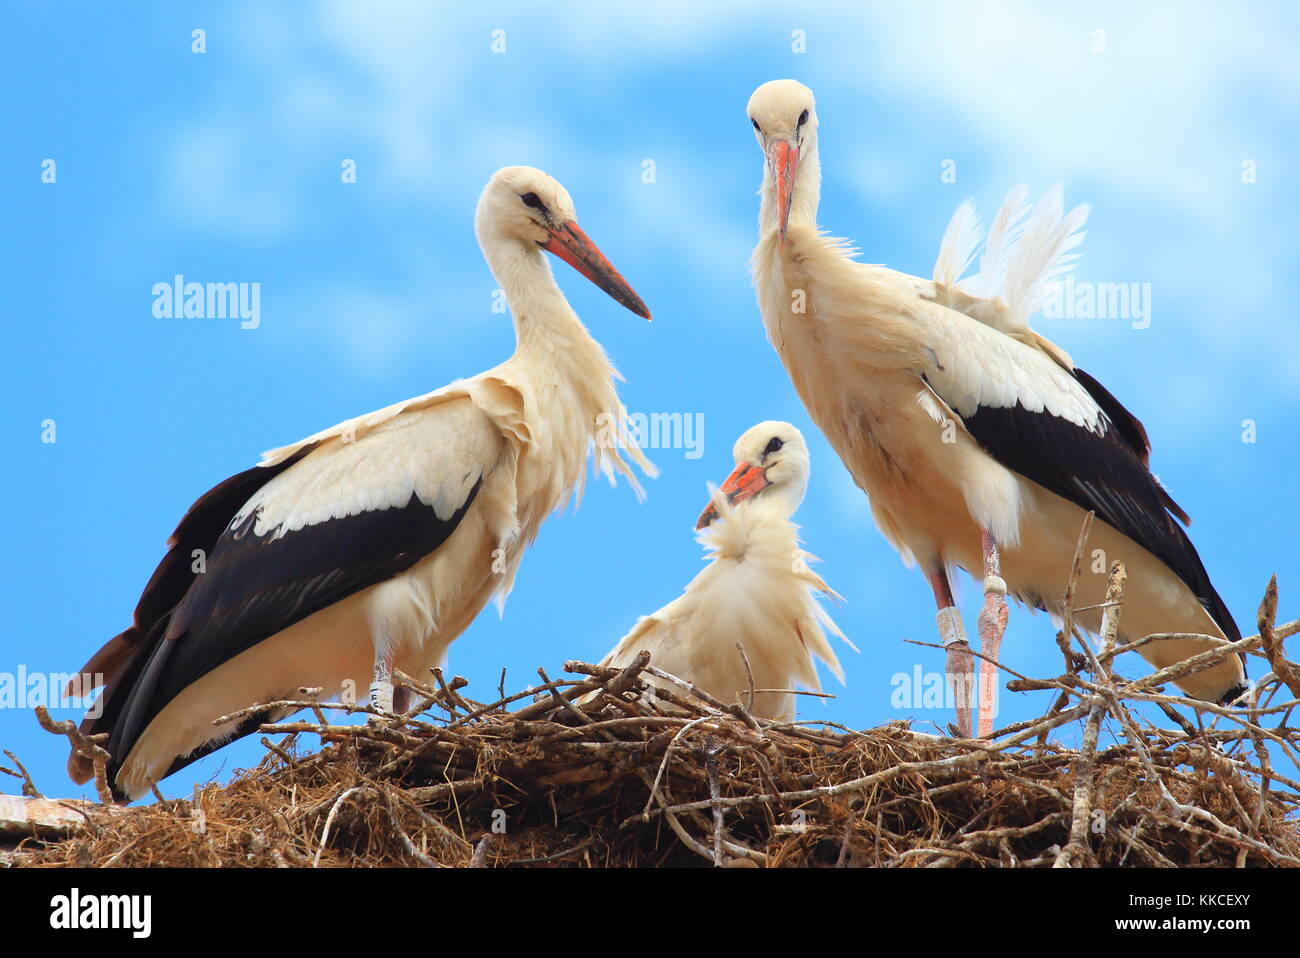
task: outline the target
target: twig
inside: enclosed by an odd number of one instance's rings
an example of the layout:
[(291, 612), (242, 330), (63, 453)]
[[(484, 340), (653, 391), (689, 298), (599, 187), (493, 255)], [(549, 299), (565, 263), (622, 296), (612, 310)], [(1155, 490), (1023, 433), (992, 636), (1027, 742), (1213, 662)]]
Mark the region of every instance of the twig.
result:
[(736, 640), (735, 645), (739, 652), (745, 665), (747, 676), (746, 710), (752, 713), (753, 709), (755, 690), (755, 684), (753, 672), (751, 664), (742, 642)]
[(1275, 629), (1278, 601), (1277, 577), (1275, 573), (1270, 579), (1257, 614), (1257, 624), (1263, 648), (1273, 672), (1286, 684), (1294, 698), (1300, 698), (1300, 675), (1290, 662), (1285, 657), (1282, 642)]
[(93, 768), (97, 794), (103, 804), (113, 804), (114, 800), (107, 778), (107, 764), (110, 759), (109, 753), (98, 743), (107, 739), (107, 734), (88, 736), (82, 733), (76, 724), (69, 720), (56, 722), (52, 720), (44, 706), (36, 706), (34, 710), (38, 721), (42, 728), (53, 734), (64, 735), (69, 739), (76, 754), (91, 760)]
[[(27, 797), (40, 798), (44, 797), (35, 785), (28, 771), (21, 761), (12, 751), (5, 749), (4, 754), (17, 766), (19, 774), (15, 776), (23, 779), (21, 794)], [(2, 770), (9, 772), (8, 768)]]
[(467, 867), (472, 868), (483, 868), (487, 867), (487, 857), (491, 848), (493, 836), (491, 832), (484, 834), (476, 846)]
[(333, 803), (327, 816), (323, 827), (321, 837), (312, 864), (313, 869), (319, 867), (322, 854), (326, 845), (333, 822), (342, 804), (351, 796), (355, 794), (370, 794), (374, 791), (368, 787), (356, 786), (343, 791)]
[(715, 867), (722, 867), (722, 842), (724, 815), (719, 786), (717, 756), (722, 746), (717, 744), (710, 738), (706, 743), (705, 749), (706, 773), (708, 777), (713, 819), (713, 862)]

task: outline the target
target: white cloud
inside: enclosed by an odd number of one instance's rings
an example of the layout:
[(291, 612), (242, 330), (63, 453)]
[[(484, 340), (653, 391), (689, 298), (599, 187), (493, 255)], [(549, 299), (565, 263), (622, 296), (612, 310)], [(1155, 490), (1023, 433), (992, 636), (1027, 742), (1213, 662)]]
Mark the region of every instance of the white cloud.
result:
[[(169, 215), (191, 225), (231, 235), (242, 240), (270, 238), (282, 234), (294, 220), (291, 203), (275, 184), (260, 176), (256, 165), (254, 141), (248, 130), (236, 121), (217, 115), (204, 118), (177, 132), (169, 146), (168, 176), (162, 200)], [(239, 196), (239, 203), (230, 202), (233, 196)]]
[[(751, 195), (758, 164), (734, 169), (715, 129), (694, 129), (678, 95), (660, 101), (646, 85), (683, 63), (701, 71), (701, 99), (721, 80), (708, 61), (743, 53), (807, 80), (822, 93), (828, 186), (847, 185), (892, 226), (888, 237), (855, 236), (869, 261), (896, 261), (900, 237), (929, 249), (937, 245), (942, 225), (914, 215), (921, 178), (913, 166), (926, 149), (960, 151), (964, 170), (976, 170), (952, 198), (974, 193), (987, 210), (1013, 182), (1066, 182), (1068, 198), (1094, 202), (1094, 223), (1081, 269), (1096, 279), (1152, 281), (1163, 317), (1193, 342), (1192, 371), (1212, 396), (1238, 374), (1255, 349), (1243, 326), (1273, 345), (1256, 374), (1279, 376), (1279, 389), (1300, 390), (1291, 357), (1300, 351), (1300, 329), (1278, 305), (1291, 266), (1290, 223), (1278, 183), (1289, 132), (1278, 108), (1300, 102), (1300, 87), (1285, 37), (1272, 17), (1210, 6), (1065, 8), (1025, 4), (877, 4), (790, 10), (783, 5), (667, 3), (654, 5), (562, 4), (542, 12), (523, 4), (485, 13), (426, 3), (370, 5), (337, 0), (291, 17), (255, 5), (238, 8), (227, 27), (236, 73), (178, 136), (167, 202), (187, 216), (237, 238), (283, 236), (295, 227), (323, 151), (357, 156), (368, 189), (382, 201), (465, 216), (481, 180), (496, 165), (522, 161), (550, 167), (564, 178), (607, 184), (576, 196), (580, 211), (599, 207), (603, 219), (636, 224), (629, 241), (679, 271), (706, 296), (732, 295), (732, 275), (745, 267), (754, 217), (735, 217), (735, 194)], [(596, 77), (637, 90), (660, 181), (647, 188), (636, 178), (641, 157), (603, 134), (599, 119), (583, 112), (606, 95)], [(540, 51), (558, 75), (572, 78), (571, 102), (557, 102), (553, 75), (531, 83), (516, 71)], [(1061, 331), (1073, 347), (1114, 341), (1115, 330), (1075, 325)], [(512, 53), (496, 58), (486, 51), (491, 27), (505, 28)], [(1245, 154), (1259, 158), (1261, 183), (1243, 186), (1237, 173)], [(854, 211), (822, 210), (835, 232), (853, 235)], [(808, 30), (808, 54), (787, 53), (793, 27)], [(254, 147), (275, 148), (275, 163), (250, 167)], [(1105, 30), (1105, 53), (1090, 51), (1095, 29)]]

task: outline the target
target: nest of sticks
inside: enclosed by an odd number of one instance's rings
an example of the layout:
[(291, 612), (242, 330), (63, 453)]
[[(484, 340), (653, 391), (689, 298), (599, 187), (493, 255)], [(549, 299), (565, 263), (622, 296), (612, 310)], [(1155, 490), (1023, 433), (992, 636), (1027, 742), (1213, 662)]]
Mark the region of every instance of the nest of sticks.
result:
[[(329, 717), (368, 708), (320, 703), (310, 690), (286, 706), (306, 711), (306, 719), (264, 725), (265, 758), (225, 786), (208, 785), (188, 800), (164, 800), (144, 807), (78, 806), (85, 823), (60, 837), (29, 835), (8, 855), (18, 864), (120, 866), (889, 866), (1300, 866), (1299, 785), (1274, 765), (1300, 766), (1291, 714), (1300, 703), (1300, 670), (1283, 653), (1283, 640), (1300, 630), (1300, 621), (1275, 627), (1277, 587), (1271, 582), (1259, 614), (1259, 633), (1138, 680), (1123, 680), (1109, 668), (1115, 656), (1134, 647), (1115, 644), (1113, 615), (1097, 649), (1066, 624), (1058, 637), (1066, 669), (1051, 680), (1013, 675), (1009, 689), (1057, 689), (1048, 713), (977, 740), (922, 734), (901, 721), (863, 732), (823, 723), (780, 723), (754, 718), (742, 703), (724, 703), (654, 668), (647, 653), (622, 671), (572, 661), (555, 681), (539, 668), (540, 685), (484, 703), (469, 699), (463, 678), (409, 684), (423, 699), (423, 708), (405, 717), (369, 716), (366, 724), (340, 724)], [(1253, 704), (1230, 709), (1188, 699), (1162, 687), (1172, 680), (1244, 651), (1268, 661)], [(1120, 609), (1125, 573), (1113, 568), (1107, 605)], [(1078, 748), (1053, 741), (1052, 733), (1082, 725)], [(644, 695), (652, 677), (681, 689)], [(70, 723), (51, 723), (49, 730), (77, 737)], [(306, 736), (320, 737), (321, 747), (306, 751)], [(1115, 740), (1102, 746), (1103, 721)]]

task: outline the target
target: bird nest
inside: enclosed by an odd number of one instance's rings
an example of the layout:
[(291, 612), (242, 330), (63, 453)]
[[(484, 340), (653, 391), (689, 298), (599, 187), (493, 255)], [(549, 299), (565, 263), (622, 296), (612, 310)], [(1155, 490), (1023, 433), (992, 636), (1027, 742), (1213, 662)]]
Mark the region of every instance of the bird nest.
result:
[[(1276, 590), (1270, 586), (1257, 635), (1190, 660), (1192, 672), (1245, 648), (1271, 664), (1254, 709), (1221, 708), (1162, 692), (1159, 686), (1189, 662), (1133, 682), (1117, 677), (1089, 646), (1063, 646), (1067, 671), (1051, 680), (1016, 679), (1010, 687), (1060, 690), (1048, 713), (978, 741), (922, 734), (903, 721), (860, 732), (824, 723), (778, 723), (754, 718), (742, 704), (724, 704), (684, 682), (675, 695), (645, 653), (623, 670), (566, 662), (568, 677), (552, 680), (485, 704), (469, 699), (463, 678), (412, 688), (424, 698), (425, 709), (408, 717), (372, 716), (364, 725), (338, 724), (329, 716), (369, 709), (320, 703), (310, 694), (284, 705), (306, 709), (311, 719), (266, 725), (264, 760), (226, 785), (197, 789), (193, 797), (126, 809), (92, 804), (79, 809), (86, 822), (62, 837), (28, 836), (11, 855), (20, 864), (130, 866), (893, 866), (1193, 866), (1300, 865), (1299, 785), (1274, 769), (1270, 753), (1295, 763), (1297, 729), (1287, 724), (1300, 696), (1295, 667), (1282, 656), (1282, 643), (1300, 624), (1273, 627)], [(1083, 728), (1080, 747), (1066, 747), (1049, 736), (1070, 723)], [(1152, 723), (1137, 703), (1153, 703), (1171, 722)], [(1099, 744), (1103, 718), (1117, 731), (1113, 745)], [(304, 737), (318, 735), (322, 747), (306, 753)], [(1287, 701), (1271, 706), (1266, 700), (1285, 689)]]

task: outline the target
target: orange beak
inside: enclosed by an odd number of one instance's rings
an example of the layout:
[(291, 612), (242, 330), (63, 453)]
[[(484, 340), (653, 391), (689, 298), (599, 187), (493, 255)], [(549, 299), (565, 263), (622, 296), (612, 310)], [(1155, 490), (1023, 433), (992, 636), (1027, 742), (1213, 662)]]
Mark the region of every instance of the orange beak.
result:
[(551, 228), (549, 241), (540, 245), (569, 264), (618, 302), (633, 312), (649, 320), (652, 316), (645, 304), (586, 234), (573, 221)]
[[(771, 484), (768, 480), (764, 469), (746, 462), (738, 465), (721, 487), (721, 492), (725, 495), (728, 502), (733, 505), (753, 496)], [(696, 530), (703, 529), (718, 518), (717, 506), (712, 503), (702, 512), (697, 522)]]
[(794, 147), (786, 140), (774, 140), (768, 150), (768, 160), (775, 186), (779, 220), (779, 235), (782, 248), (786, 237), (793, 196), (794, 181), (799, 159), (798, 146)]

